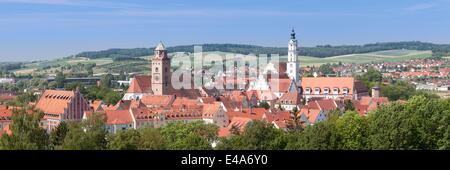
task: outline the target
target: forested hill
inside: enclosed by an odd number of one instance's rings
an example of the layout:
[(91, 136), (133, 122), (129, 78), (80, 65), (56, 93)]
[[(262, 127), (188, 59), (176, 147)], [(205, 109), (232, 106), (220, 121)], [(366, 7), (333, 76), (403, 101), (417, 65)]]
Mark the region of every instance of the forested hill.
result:
[[(335, 46), (327, 45), (312, 47), (300, 47), (299, 51), (299, 55), (317, 57), (322, 58), (341, 55), (366, 53), (379, 51), (400, 49), (415, 50), (432, 50), (435, 56), (450, 52), (450, 45), (446, 45), (427, 43), (414, 41), (412, 42), (393, 42), (379, 43), (360, 45), (353, 45)], [(275, 47), (266, 47), (250, 45), (228, 44), (202, 44), (203, 52), (214, 51), (218, 51), (235, 53), (246, 54), (272, 54), (287, 55), (287, 48)], [(76, 57), (99, 58), (125, 58), (147, 56), (153, 54), (153, 48), (135, 48), (133, 49), (112, 49), (100, 51), (83, 52), (76, 55)], [(168, 52), (193, 52), (194, 48), (194, 45), (187, 45), (183, 46), (167, 47)]]

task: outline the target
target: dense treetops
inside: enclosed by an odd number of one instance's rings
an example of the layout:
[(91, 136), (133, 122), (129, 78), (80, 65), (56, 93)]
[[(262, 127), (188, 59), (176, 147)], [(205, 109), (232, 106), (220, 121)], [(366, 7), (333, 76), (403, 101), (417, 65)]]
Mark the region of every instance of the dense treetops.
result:
[[(52, 133), (48, 134), (38, 124), (43, 114), (37, 111), (33, 114), (29, 114), (22, 110), (14, 110), (11, 127), (12, 135), (4, 134), (0, 139), (0, 149), (17, 149), (21, 150), (52, 149), (87, 150), (101, 150), (105, 149), (120, 150), (132, 150), (136, 149), (147, 150), (161, 149), (178, 150), (208, 150), (212, 149), (225, 150), (381, 150), (450, 150), (450, 99), (436, 99), (423, 96), (414, 96), (405, 103), (399, 103), (395, 102), (370, 113), (365, 117), (361, 117), (355, 112), (349, 110), (345, 112), (333, 111), (328, 115), (330, 119), (305, 128), (295, 128), (286, 132), (275, 128), (273, 124), (262, 121), (249, 122), (244, 131), (234, 130), (231, 136), (227, 138), (221, 138), (217, 137), (218, 127), (212, 124), (205, 124), (201, 122), (193, 122), (189, 123), (179, 122), (172, 123), (160, 128), (143, 128), (136, 130), (132, 129), (121, 131), (115, 134), (108, 134), (104, 125), (104, 115), (96, 112), (86, 120), (79, 122), (63, 123)], [(211, 143), (217, 143), (216, 148), (212, 147)]]
[[(412, 42), (394, 42), (378, 43), (362, 45), (351, 45), (335, 46), (327, 45), (312, 47), (299, 47), (299, 55), (317, 57), (323, 58), (328, 57), (341, 55), (367, 53), (379, 51), (400, 49), (417, 50), (431, 50), (437, 54), (447, 53), (450, 52), (450, 45), (441, 45), (414, 41)], [(218, 51), (245, 54), (272, 54), (287, 55), (287, 47), (266, 47), (250, 45), (230, 44), (202, 44), (203, 52)], [(76, 57), (99, 58), (111, 58), (121, 60), (125, 58), (129, 58), (153, 55), (153, 48), (135, 48), (133, 49), (112, 49), (100, 51), (83, 52), (76, 55)], [(184, 46), (167, 47), (168, 52), (188, 52), (193, 53), (194, 45), (186, 45)]]

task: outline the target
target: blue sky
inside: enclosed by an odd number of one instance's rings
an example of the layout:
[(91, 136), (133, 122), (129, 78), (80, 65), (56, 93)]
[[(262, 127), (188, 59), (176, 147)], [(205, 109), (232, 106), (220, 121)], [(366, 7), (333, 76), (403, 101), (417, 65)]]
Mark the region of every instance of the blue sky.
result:
[(296, 28), (300, 46), (358, 44), (393, 41), (409, 41), (414, 40), (438, 43), (450, 43), (450, 0), (220, 0), (157, 0), (13, 0), (0, 0), (0, 61), (25, 61), (41, 59), (49, 59), (63, 57), (83, 51), (117, 48), (151, 47), (162, 41), (168, 46), (202, 43), (233, 43), (269, 46), (286, 46), (291, 28)]

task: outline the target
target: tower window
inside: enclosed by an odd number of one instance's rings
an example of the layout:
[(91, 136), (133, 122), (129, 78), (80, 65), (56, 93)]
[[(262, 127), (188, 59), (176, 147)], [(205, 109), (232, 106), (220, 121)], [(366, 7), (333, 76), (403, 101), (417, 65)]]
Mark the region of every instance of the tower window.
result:
[(159, 68), (157, 66), (155, 69), (155, 72), (159, 72)]

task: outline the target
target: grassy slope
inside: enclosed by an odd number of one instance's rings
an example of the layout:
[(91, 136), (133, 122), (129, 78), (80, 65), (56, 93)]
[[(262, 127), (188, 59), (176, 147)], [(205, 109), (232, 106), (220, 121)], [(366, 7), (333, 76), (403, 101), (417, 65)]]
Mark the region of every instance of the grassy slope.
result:
[[(26, 64), (24, 68), (17, 70), (12, 71), (16, 74), (30, 74), (37, 71), (38, 73), (45, 72), (55, 71), (55, 68), (52, 68), (38, 71), (36, 70), (41, 69), (50, 66), (61, 65), (59, 66), (68, 65), (75, 65), (79, 63), (87, 64), (88, 63), (96, 63), (97, 66), (100, 66), (108, 64), (113, 63), (113, 60), (110, 58), (90, 59), (82, 58), (71, 58), (67, 59), (62, 59), (47, 61), (41, 61), (35, 62), (28, 64)], [(97, 72), (96, 70), (93, 71)]]
[[(431, 51), (400, 50), (389, 50), (363, 54), (354, 54), (324, 58), (320, 58), (305, 56), (300, 56), (300, 61), (303, 66), (316, 66), (327, 63), (336, 63), (340, 62), (345, 63), (355, 63), (360, 64), (365, 63), (389, 61), (399, 61), (417, 58), (422, 58), (431, 57)], [(102, 58), (89, 60), (85, 58), (73, 58), (69, 59), (63, 59), (30, 63), (25, 66), (27, 67), (13, 71), (17, 74), (29, 74), (35, 72), (40, 68), (45, 68), (43, 67), (58, 65), (62, 66), (68, 64), (75, 65), (79, 63), (96, 63), (97, 67), (94, 69), (94, 73), (102, 73), (110, 69), (125, 67), (139, 67), (150, 66), (146, 63), (142, 63), (142, 61), (124, 61), (114, 62), (109, 58)], [(220, 61), (222, 56), (229, 55), (233, 53), (219, 52), (204, 52), (203, 55), (205, 55), (209, 61)], [(185, 63), (188, 58), (183, 55), (185, 53), (171, 53), (173, 66), (177, 66), (181, 62)], [(255, 58), (246, 57), (242, 57), (241, 61), (249, 61), (251, 66), (255, 66), (254, 62), (251, 61)], [(43, 70), (39, 70), (40, 73), (44, 72), (48, 73), (55, 70), (54, 68)], [(281, 56), (279, 60), (283, 62), (287, 60), (287, 56)], [(144, 56), (143, 59), (149, 59), (151, 56)], [(147, 70), (145, 69), (136, 69), (139, 70)], [(194, 64), (200, 64), (199, 62)]]

